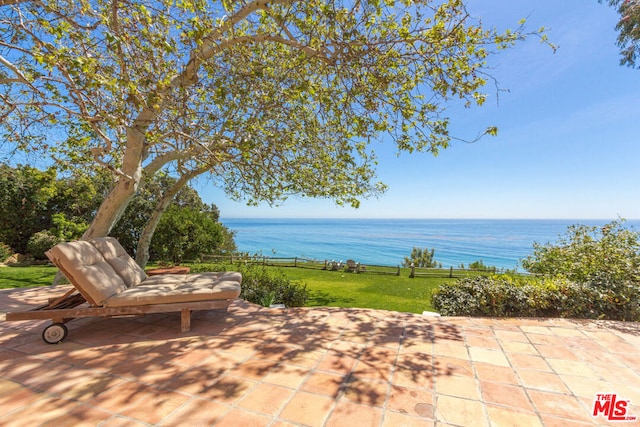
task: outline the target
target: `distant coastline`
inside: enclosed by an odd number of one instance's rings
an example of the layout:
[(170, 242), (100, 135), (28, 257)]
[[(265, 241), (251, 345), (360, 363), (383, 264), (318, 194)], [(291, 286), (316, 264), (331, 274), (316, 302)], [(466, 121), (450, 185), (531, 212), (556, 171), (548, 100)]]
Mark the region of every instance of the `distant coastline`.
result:
[[(423, 248), (435, 248), (435, 259), (445, 267), (456, 267), (480, 260), (486, 265), (507, 269), (517, 268), (520, 260), (532, 253), (534, 242), (544, 243), (556, 241), (559, 235), (564, 234), (568, 226), (575, 224), (604, 225), (612, 219), (401, 219), (311, 218), (222, 218), (221, 222), (237, 233), (235, 238), (239, 251), (273, 257), (302, 257), (321, 260), (339, 260), (353, 259), (364, 264), (389, 265), (399, 265), (415, 246)], [(640, 228), (640, 220), (627, 220), (626, 224), (636, 230)]]

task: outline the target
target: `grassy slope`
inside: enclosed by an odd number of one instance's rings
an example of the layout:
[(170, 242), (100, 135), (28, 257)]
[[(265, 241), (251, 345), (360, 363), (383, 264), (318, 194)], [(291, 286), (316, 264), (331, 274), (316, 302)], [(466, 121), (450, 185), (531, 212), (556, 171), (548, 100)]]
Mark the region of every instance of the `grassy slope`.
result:
[[(408, 312), (420, 313), (425, 310), (432, 311), (431, 302), (431, 293), (437, 286), (452, 279), (440, 277), (417, 278), (413, 279), (409, 278), (407, 269), (402, 271), (401, 276), (347, 273), (339, 271), (330, 271), (295, 268), (281, 268), (290, 280), (305, 284), (310, 292), (309, 306), (325, 306), (369, 308)], [(9, 288), (51, 285), (57, 269), (51, 266), (30, 266), (28, 267), (8, 267), (0, 268), (0, 289)]]

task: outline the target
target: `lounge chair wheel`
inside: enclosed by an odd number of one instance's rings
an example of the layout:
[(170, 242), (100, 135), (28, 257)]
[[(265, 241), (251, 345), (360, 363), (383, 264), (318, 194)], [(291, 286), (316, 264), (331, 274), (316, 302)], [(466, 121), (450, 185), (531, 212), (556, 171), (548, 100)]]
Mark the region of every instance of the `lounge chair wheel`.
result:
[(49, 344), (57, 344), (63, 341), (66, 337), (68, 333), (68, 329), (64, 324), (60, 323), (54, 323), (45, 328), (43, 332), (42, 337), (45, 342)]

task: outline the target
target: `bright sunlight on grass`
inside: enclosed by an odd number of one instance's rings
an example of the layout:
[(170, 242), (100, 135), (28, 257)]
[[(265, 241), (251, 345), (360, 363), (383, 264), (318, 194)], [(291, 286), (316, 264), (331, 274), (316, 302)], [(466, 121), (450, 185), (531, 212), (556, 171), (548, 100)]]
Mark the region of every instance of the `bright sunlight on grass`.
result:
[(57, 268), (52, 266), (10, 266), (6, 267), (0, 268), (0, 289), (40, 286), (51, 285), (57, 271)]
[(313, 270), (296, 268), (282, 269), (290, 280), (306, 284), (310, 294), (308, 306), (327, 306), (368, 308), (417, 313), (425, 311), (433, 311), (431, 304), (431, 295), (433, 290), (443, 283), (454, 280), (441, 277), (417, 278), (408, 278), (408, 271), (403, 271), (401, 276), (359, 274), (336, 271)]

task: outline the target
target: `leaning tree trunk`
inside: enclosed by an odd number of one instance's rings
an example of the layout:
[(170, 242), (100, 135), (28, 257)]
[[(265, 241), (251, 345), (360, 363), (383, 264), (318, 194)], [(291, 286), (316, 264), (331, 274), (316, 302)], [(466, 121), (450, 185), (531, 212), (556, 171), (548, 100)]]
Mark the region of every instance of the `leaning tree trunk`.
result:
[(163, 196), (156, 206), (139, 239), (136, 251), (136, 261), (141, 268), (145, 268), (150, 256), (149, 251), (150, 244), (157, 226), (162, 215), (171, 203), (178, 192), (194, 177), (207, 171), (210, 166), (206, 166), (189, 172), (179, 178)]
[[(80, 239), (83, 240), (88, 240), (92, 238), (107, 236), (113, 227), (122, 216), (128, 204), (136, 192), (142, 179), (142, 163), (144, 143), (144, 132), (140, 130), (144, 126), (138, 126), (138, 128), (129, 128), (127, 131), (127, 144), (122, 168), (120, 172), (120, 177), (115, 185), (101, 204), (91, 224)], [(61, 283), (64, 277), (59, 271), (55, 277), (52, 284), (55, 285)], [(145, 117), (144, 112), (140, 117)]]
[(120, 176), (117, 183), (101, 204), (95, 217), (90, 226), (82, 236), (82, 240), (87, 240), (96, 237), (106, 237), (123, 214), (130, 201), (135, 194), (142, 180), (143, 174), (142, 164), (146, 131), (152, 122), (156, 114), (152, 111), (147, 109), (142, 111), (131, 127), (127, 128), (127, 141)]
[(123, 214), (130, 201), (135, 194), (140, 183), (139, 176), (136, 178), (121, 177), (114, 188), (110, 192), (101, 204), (90, 226), (82, 236), (81, 240), (88, 240), (92, 238), (107, 236)]

